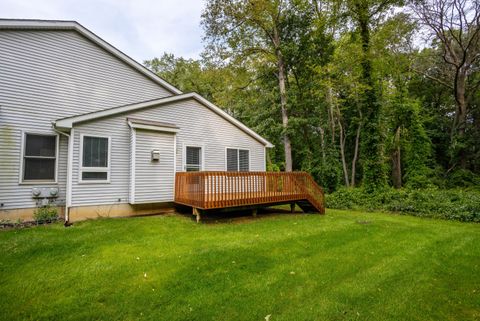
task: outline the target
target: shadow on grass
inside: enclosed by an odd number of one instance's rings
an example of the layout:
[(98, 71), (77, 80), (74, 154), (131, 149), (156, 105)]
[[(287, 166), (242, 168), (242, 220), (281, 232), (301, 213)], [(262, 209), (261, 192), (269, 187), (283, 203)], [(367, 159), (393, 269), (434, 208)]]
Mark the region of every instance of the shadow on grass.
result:
[[(227, 210), (223, 209), (219, 210), (213, 210), (203, 211), (201, 214), (201, 222), (207, 224), (230, 223), (250, 222), (251, 221), (272, 217), (290, 215), (288, 216), (305, 215), (305, 213), (297, 208), (293, 213), (288, 209), (282, 208), (285, 206), (279, 206), (275, 207), (263, 207), (259, 208), (256, 216), (253, 215), (252, 209), (232, 210)], [(192, 214), (192, 208), (187, 206), (176, 206), (176, 213), (194, 220), (197, 218)]]

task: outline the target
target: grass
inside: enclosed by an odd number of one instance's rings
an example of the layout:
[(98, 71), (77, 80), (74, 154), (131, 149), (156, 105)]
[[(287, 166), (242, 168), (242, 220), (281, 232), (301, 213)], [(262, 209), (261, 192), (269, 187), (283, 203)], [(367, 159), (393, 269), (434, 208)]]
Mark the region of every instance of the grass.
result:
[(68, 229), (58, 224), (0, 232), (0, 319), (9, 320), (263, 320), (270, 314), (269, 321), (282, 320), (480, 320), (480, 225), (384, 214), (329, 210), (326, 215), (281, 215), (230, 223), (198, 224), (183, 216), (164, 216), (122, 219), (103, 219), (78, 223)]

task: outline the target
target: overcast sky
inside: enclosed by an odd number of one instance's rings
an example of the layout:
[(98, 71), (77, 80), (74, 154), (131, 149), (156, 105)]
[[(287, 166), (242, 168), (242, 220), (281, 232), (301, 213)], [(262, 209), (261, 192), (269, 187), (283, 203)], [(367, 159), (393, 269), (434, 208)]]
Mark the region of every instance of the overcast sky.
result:
[(75, 20), (102, 38), (128, 55), (140, 62), (158, 56), (165, 52), (188, 58), (197, 58), (202, 50), (202, 31), (200, 25), (200, 17), (204, 4), (203, 0), (63, 0), (0, 0), (0, 18), (46, 19), (61, 20)]

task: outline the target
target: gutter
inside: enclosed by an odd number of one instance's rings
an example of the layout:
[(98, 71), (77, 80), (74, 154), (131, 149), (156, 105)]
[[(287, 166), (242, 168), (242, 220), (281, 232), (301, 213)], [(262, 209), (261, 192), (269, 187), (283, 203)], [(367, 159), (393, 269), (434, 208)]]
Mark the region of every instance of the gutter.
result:
[(71, 192), (72, 186), (73, 152), (73, 146), (74, 128), (71, 129), (70, 134), (57, 130), (53, 121), (52, 127), (55, 132), (68, 138), (67, 166), (67, 170), (66, 193), (66, 197), (65, 212), (64, 225), (67, 226), (69, 225), (69, 210), (71, 206)]

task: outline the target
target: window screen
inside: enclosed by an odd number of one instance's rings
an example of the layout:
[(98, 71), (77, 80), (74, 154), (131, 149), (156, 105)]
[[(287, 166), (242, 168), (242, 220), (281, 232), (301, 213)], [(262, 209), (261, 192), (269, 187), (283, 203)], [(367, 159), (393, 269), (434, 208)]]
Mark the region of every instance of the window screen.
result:
[(188, 171), (200, 171), (201, 169), (201, 147), (197, 147), (187, 146), (186, 149), (186, 159), (185, 170)]
[(52, 135), (45, 135), (25, 134), (25, 144), (23, 166), (24, 164), (23, 175), (23, 180), (32, 180), (55, 181), (56, 153), (56, 141), (57, 137)]
[(31, 134), (26, 134), (25, 156), (42, 157), (56, 157), (56, 136), (35, 135)]
[(232, 149), (228, 148), (227, 151), (227, 171), (249, 171), (249, 150), (239, 149)]
[(249, 171), (249, 150), (239, 150), (239, 171)]
[(83, 145), (83, 167), (108, 167), (108, 138), (100, 137), (96, 137), (84, 136)]
[(84, 136), (83, 137), (81, 176), (81, 181), (107, 181), (109, 177), (109, 138), (104, 137)]
[(236, 149), (227, 149), (227, 171), (238, 171), (238, 150)]

